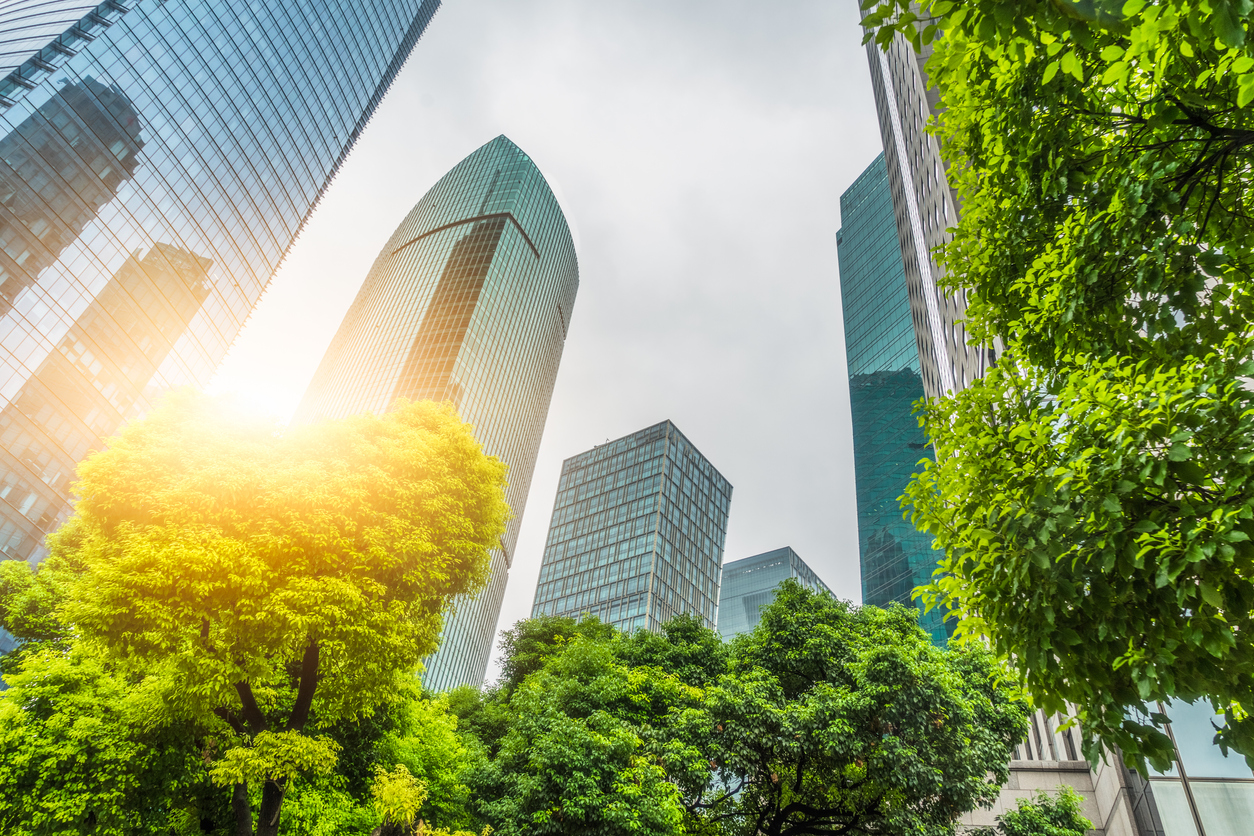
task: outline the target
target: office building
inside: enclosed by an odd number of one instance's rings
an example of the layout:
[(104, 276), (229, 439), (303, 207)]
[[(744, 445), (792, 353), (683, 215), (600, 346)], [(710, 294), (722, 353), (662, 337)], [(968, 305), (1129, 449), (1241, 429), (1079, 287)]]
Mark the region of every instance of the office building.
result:
[(398, 227), (377, 258), (326, 353), (296, 413), (297, 422), (387, 410), (398, 398), (452, 401), (487, 452), (509, 465), (507, 499), (514, 515), (492, 561), (489, 585), (478, 597), (458, 599), (446, 620), (439, 650), (425, 662), (424, 686), (439, 692), (463, 684), (482, 685), (528, 492), (578, 286), (578, 265), (571, 235), (559, 204), (534, 162), (502, 135), (475, 151), (433, 186)]
[(962, 322), (966, 307), (965, 294), (942, 290), (938, 284), (944, 272), (932, 256), (933, 249), (949, 240), (948, 228), (957, 224), (960, 210), (956, 192), (950, 188), (936, 138), (923, 130), (930, 116), (940, 108), (938, 91), (928, 88), (924, 66), (932, 51), (929, 45), (918, 55), (907, 41), (897, 36), (886, 53), (870, 42), (866, 45), (890, 188), (898, 245), (906, 282), (924, 390), (931, 399), (962, 388), (982, 375), (995, 359), (993, 348), (969, 346)]
[(175, 385), (207, 383), (305, 220), (436, 10), (440, 0), (350, 0), (329, 4), (298, 0), (255, 4), (238, 0), (106, 0), (15, 0), (0, 7), (0, 417), (8, 446), (0, 464), (0, 556), (39, 561), (44, 536), (68, 514), (68, 482), (74, 463), (130, 417), (148, 410), (156, 393)]
[(622, 630), (656, 629), (678, 614), (694, 614), (713, 629), (732, 486), (669, 420), (564, 460), (531, 616), (543, 614), (578, 617), (589, 613)]
[(26, 519), (33, 519), (41, 530), (51, 530), (66, 514), (65, 500), (78, 463), (132, 413), (138, 404), (151, 398), (154, 375), (198, 313), (210, 293), (210, 261), (169, 245), (158, 244), (142, 258), (134, 253), (93, 301), (0, 414), (0, 499), (11, 501), (23, 497), (15, 510)]
[[(921, 459), (930, 454), (926, 437), (912, 409), (925, 395), (914, 324), (900, 252), (889, 178), (884, 156), (880, 154), (840, 197), (842, 227), (837, 236), (853, 437), (862, 592), (862, 603), (883, 607), (894, 601), (913, 607), (912, 589), (929, 581), (938, 560), (930, 539), (904, 518), (899, 499)], [(920, 615), (920, 623), (939, 645), (949, 638), (941, 611), (935, 610)]]
[(718, 607), (717, 628), (724, 640), (730, 640), (738, 635), (752, 631), (759, 623), (761, 609), (773, 602), (779, 585), (789, 578), (794, 578), (806, 588), (831, 595), (831, 591), (804, 561), (789, 546), (724, 564)]

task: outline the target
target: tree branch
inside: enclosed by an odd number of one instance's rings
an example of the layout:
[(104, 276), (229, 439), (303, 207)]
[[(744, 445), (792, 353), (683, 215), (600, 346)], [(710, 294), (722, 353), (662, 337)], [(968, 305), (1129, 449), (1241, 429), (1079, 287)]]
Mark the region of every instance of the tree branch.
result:
[(256, 735), (267, 729), (267, 723), (259, 708), (250, 686), (246, 681), (235, 682), (235, 688), (240, 698), (242, 707), (241, 715), (252, 734)]
[(296, 700), (287, 724), (287, 730), (301, 731), (308, 720), (311, 706), (319, 678), (319, 647), (316, 641), (311, 639), (305, 651), (302, 661), (300, 682)]

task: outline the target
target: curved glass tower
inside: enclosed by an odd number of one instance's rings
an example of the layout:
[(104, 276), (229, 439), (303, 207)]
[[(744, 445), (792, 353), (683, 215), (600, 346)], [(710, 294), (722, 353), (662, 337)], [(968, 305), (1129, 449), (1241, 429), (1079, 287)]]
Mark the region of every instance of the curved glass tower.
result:
[(423, 684), (439, 692), (464, 683), (479, 687), (485, 674), (509, 569), (578, 286), (578, 265), (571, 235), (558, 202), (534, 162), (507, 138), (501, 135), (467, 157), (433, 186), (401, 223), (376, 260), (325, 355), (296, 414), (296, 422), (384, 411), (398, 398), (452, 401), (485, 449), (509, 465), (507, 499), (515, 515), (493, 559), (488, 588), (476, 598), (458, 600), (446, 622), (440, 649), (427, 661)]
[(307, 216), (438, 7), (440, 0), (286, 0), (262, 3), (241, 0), (11, 0), (0, 5), (0, 556), (39, 560), (44, 536), (68, 515), (68, 488), (77, 462), (129, 417), (146, 411), (157, 392), (176, 384), (205, 384), (240, 329)]

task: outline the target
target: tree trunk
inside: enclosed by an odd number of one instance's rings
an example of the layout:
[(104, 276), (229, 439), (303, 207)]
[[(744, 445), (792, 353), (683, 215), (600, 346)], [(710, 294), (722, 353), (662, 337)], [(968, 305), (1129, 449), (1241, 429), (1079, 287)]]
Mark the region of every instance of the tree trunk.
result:
[(232, 796), (232, 808), (234, 815), (236, 836), (253, 836), (251, 814), (248, 796), (247, 782), (242, 782), (234, 785)]
[(256, 832), (256, 836), (277, 836), (279, 831), (280, 811), (285, 792), (285, 783), (281, 785), (274, 781), (268, 781), (263, 786), (262, 797)]

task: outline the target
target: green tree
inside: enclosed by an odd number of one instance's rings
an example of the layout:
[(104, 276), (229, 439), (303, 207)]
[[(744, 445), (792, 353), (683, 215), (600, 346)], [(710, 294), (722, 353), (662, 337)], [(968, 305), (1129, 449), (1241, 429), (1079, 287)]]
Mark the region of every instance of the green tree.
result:
[(924, 418), (938, 455), (907, 491), (917, 525), (935, 536), (944, 558), (925, 599), (960, 614), (959, 635), (981, 636), (1016, 668), (1041, 708), (1064, 714), (1077, 705), (1090, 758), (1106, 743), (1164, 768), (1172, 754), (1154, 706), (1158, 701), (1208, 699), (1230, 718), (1219, 740), (1254, 757), (1254, 543), (1254, 401), (1245, 383), (1254, 373), (1254, 237), (1251, 224), (1254, 177), (1254, 56), (1249, 35), (1252, 0), (936, 0), (915, 8), (904, 0), (864, 0), (870, 37), (885, 45), (897, 32), (934, 49), (925, 67), (945, 107), (934, 128), (963, 206), (961, 221), (941, 254), (950, 287), (968, 290), (967, 329), (977, 343), (1006, 346), (996, 369), (958, 395), (929, 403)]
[(50, 539), (52, 553), (80, 567), (62, 610), (65, 622), (123, 672), (159, 676), (177, 695), (168, 709), (198, 723), (218, 722), (230, 745), (212, 763), (214, 780), (231, 786), (236, 834), (253, 834), (253, 799), (257, 799), (256, 834), (277, 834), (283, 797), (295, 775), (330, 773), (340, 745), (315, 728), (372, 712), (436, 645), (442, 608), (452, 596), (475, 592), (485, 580), (489, 551), (505, 529), (504, 465), (486, 456), (449, 406), (401, 402), (386, 416), (367, 415), (279, 432), (274, 426), (238, 415), (222, 402), (182, 391), (167, 398), (150, 416), (129, 426), (79, 468), (77, 514)]
[(1032, 798), (1019, 799), (1016, 808), (999, 816), (997, 826), (981, 828), (971, 831), (971, 836), (1084, 836), (1093, 827), (1093, 823), (1081, 814), (1081, 798), (1072, 788), (1065, 786), (1055, 795), (1040, 791)]
[(185, 817), (181, 802), (196, 795), (207, 779), (201, 748), (205, 743), (188, 724), (162, 718), (161, 703), (172, 696), (157, 678), (127, 681), (108, 670), (101, 660), (76, 648), (68, 652), (47, 649), (27, 655), (20, 667), (5, 674), (9, 687), (0, 697), (0, 812), (0, 832), (17, 836), (57, 833), (87, 833), (114, 836), (160, 832), (179, 825)]
[(568, 642), (577, 636), (585, 636), (597, 639), (607, 639), (614, 633), (613, 628), (593, 616), (580, 619), (542, 614), (536, 617), (520, 621), (513, 628), (502, 633), (500, 647), (505, 656), (499, 686), (508, 692), (513, 690), (530, 674), (541, 669), (548, 658), (556, 653)]
[(528, 676), (508, 698), (512, 724), (500, 742), (498, 753), (467, 774), (474, 806), (483, 820), (502, 836), (597, 833), (606, 836), (679, 836), (682, 812), (677, 789), (645, 746), (640, 721), (657, 705), (653, 695), (659, 688), (695, 697), (697, 693), (656, 669), (630, 670), (615, 659), (609, 638), (577, 636), (548, 658), (542, 668)]
[[(483, 821), (505, 834), (688, 833), (727, 836), (828, 836), (832, 834), (952, 834), (959, 815), (995, 798), (1012, 750), (1026, 731), (1027, 709), (1000, 680), (1001, 670), (984, 650), (938, 650), (919, 627), (914, 610), (856, 608), (788, 582), (753, 633), (729, 645), (693, 618), (677, 618), (660, 632), (605, 636), (598, 630), (553, 645), (540, 668), (527, 675), (513, 692), (497, 691), (489, 698), (507, 711), (508, 725), (494, 752), (467, 775), (473, 804)], [(472, 713), (486, 711), (462, 695), (457, 701)], [(515, 636), (534, 632), (525, 622), (514, 629)]]
[(733, 643), (731, 671), (709, 690), (701, 708), (684, 713), (688, 746), (710, 741), (700, 760), (688, 759), (674, 765), (695, 830), (721, 825), (724, 832), (749, 836), (828, 836), (832, 834), (952, 834), (959, 815), (993, 801), (1007, 776), (1010, 753), (1026, 732), (1027, 707), (1000, 683), (1001, 672), (990, 655), (978, 649), (938, 649), (917, 625), (917, 612), (895, 605), (887, 610), (852, 605), (787, 580), (753, 632)]

